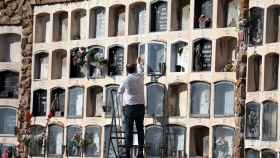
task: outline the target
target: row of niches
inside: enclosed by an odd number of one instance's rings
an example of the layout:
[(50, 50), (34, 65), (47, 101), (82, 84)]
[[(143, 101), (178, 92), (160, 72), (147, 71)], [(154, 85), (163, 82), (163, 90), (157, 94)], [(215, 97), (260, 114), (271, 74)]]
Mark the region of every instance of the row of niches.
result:
[[(74, 78), (81, 78), (85, 77), (92, 78), (96, 78), (105, 77), (105, 75), (111, 76), (124, 75), (124, 63), (131, 64), (136, 64), (137, 57), (141, 57), (142, 59), (146, 59), (145, 65), (147, 65), (147, 75), (165, 75), (165, 71), (172, 72), (208, 72), (212, 71), (221, 72), (234, 72), (234, 63), (236, 52), (236, 38), (232, 37), (223, 37), (216, 40), (216, 54), (212, 53), (213, 50), (212, 41), (207, 39), (198, 39), (194, 41), (193, 48), (183, 41), (179, 41), (173, 44), (169, 47), (169, 43), (154, 41), (145, 44), (137, 43), (131, 44), (127, 46), (127, 49), (120, 45), (115, 45), (111, 47), (108, 47), (108, 54), (105, 53), (105, 47), (101, 46), (91, 46), (87, 48), (74, 48), (70, 50), (71, 57), (70, 58), (70, 76), (68, 72), (67, 51), (62, 49), (54, 50), (52, 53), (51, 79)], [(35, 54), (34, 71), (34, 79), (39, 80), (48, 80), (49, 64), (49, 53), (45, 52), (40, 52)], [(215, 69), (211, 66), (215, 65)], [(165, 69), (169, 66), (169, 70)], [(213, 64), (213, 59), (216, 63)]]
[[(178, 31), (190, 30), (191, 27), (198, 28), (212, 28), (214, 22), (216, 22), (218, 28), (235, 27), (238, 21), (238, 0), (222, 0), (218, 1), (218, 18), (213, 20), (213, 0), (195, 0), (194, 17), (191, 17), (191, 13), (190, 0), (171, 0), (171, 15), (168, 15), (168, 6), (170, 2), (166, 0), (156, 0), (150, 4), (150, 9), (148, 12), (146, 2), (138, 2), (130, 4), (128, 8), (129, 10), (128, 23), (126, 17), (126, 6), (122, 4), (116, 4), (107, 8), (100, 6), (95, 6), (89, 10), (81, 8), (71, 11), (58, 11), (51, 15), (48, 13), (38, 13), (35, 18), (35, 42), (50, 42), (51, 40), (55, 42), (60, 41), (65, 41), (69, 40), (68, 32), (70, 29), (70, 40), (79, 40), (83, 39), (104, 37), (106, 32), (106, 24), (108, 27), (108, 37), (117, 36), (121, 36), (126, 34), (131, 35), (142, 34), (146, 32), (145, 28), (149, 28), (149, 32)], [(148, 17), (147, 12), (150, 16), (150, 22), (147, 21)], [(128, 29), (128, 33), (125, 32), (126, 24)], [(168, 23), (170, 17), (170, 29)], [(52, 36), (49, 33), (53, 29)], [(71, 18), (71, 22), (67, 21)], [(108, 14), (105, 13), (109, 10)]]
[[(159, 125), (152, 124), (145, 127), (145, 146), (144, 146), (146, 157), (160, 158), (166, 153), (169, 158), (183, 158), (188, 157), (192, 158), (205, 157), (209, 157), (210, 150), (212, 150), (212, 158), (230, 158), (234, 157), (233, 149), (234, 147), (234, 128), (223, 125), (217, 125), (212, 127), (200, 126), (194, 126), (190, 127), (190, 133), (187, 135), (187, 128), (183, 126), (174, 124), (168, 124), (164, 127)], [(30, 155), (39, 157), (44, 155), (44, 150), (48, 156), (57, 156), (61, 155), (74, 156), (91, 156), (100, 157), (103, 151), (103, 157), (107, 157), (104, 155), (109, 155), (109, 157), (114, 157), (113, 151), (112, 147), (108, 152), (109, 135), (111, 127), (109, 124), (102, 127), (95, 125), (86, 126), (85, 128), (75, 125), (71, 125), (64, 128), (63, 126), (56, 124), (48, 125), (48, 132), (46, 149), (44, 149), (38, 138), (40, 138), (44, 130), (44, 127), (37, 125), (32, 126), (31, 131), (31, 139), (33, 143), (30, 146), (31, 150)], [(82, 147), (77, 146), (72, 142), (74, 138), (89, 140), (86, 142), (92, 142)], [(133, 145), (137, 145), (137, 136), (135, 133)], [(210, 149), (210, 143), (212, 143), (212, 149)], [(212, 129), (213, 134), (209, 133)], [(189, 148), (187, 153), (186, 148)]]
[(265, 91), (269, 91), (278, 90), (278, 85), (279, 79), (278, 81), (279, 69), (279, 54), (274, 52), (272, 52), (265, 55), (254, 54), (249, 57), (248, 56), (248, 60), (247, 87), (247, 92)]
[[(146, 84), (145, 96), (146, 108), (146, 117), (159, 117), (168, 116), (166, 117), (178, 116), (187, 117), (187, 111), (189, 111), (189, 116), (193, 118), (226, 117), (233, 117), (235, 113), (234, 112), (235, 101), (234, 100), (234, 83), (226, 81), (218, 82), (212, 85), (206, 82), (194, 81), (188, 85), (185, 83), (178, 83), (170, 84), (167, 88), (164, 84), (154, 82)], [(117, 95), (118, 85), (108, 85), (104, 87), (98, 86), (94, 86), (86, 88), (79, 86), (70, 87), (66, 90), (58, 87), (50, 89), (50, 98), (47, 98), (48, 91), (44, 89), (38, 89), (33, 92), (33, 103), (32, 110), (33, 116), (41, 116), (45, 117), (48, 111), (53, 113), (55, 117), (63, 117), (67, 115), (68, 118), (75, 118), (80, 119), (85, 117), (110, 117), (112, 113), (113, 105), (115, 109), (121, 109), (122, 105), (122, 101)], [(68, 104), (66, 108), (66, 98), (68, 98)]]

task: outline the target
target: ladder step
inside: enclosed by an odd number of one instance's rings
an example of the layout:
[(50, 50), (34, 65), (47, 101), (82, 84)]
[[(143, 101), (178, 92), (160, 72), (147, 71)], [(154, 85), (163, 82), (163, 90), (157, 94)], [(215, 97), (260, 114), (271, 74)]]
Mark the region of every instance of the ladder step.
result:
[(126, 137), (111, 137), (111, 139), (126, 139)]

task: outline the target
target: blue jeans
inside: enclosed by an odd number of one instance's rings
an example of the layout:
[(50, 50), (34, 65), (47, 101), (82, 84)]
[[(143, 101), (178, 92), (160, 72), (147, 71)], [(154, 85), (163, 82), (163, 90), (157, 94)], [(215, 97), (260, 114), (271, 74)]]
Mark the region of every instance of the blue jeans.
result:
[(133, 131), (134, 123), (135, 121), (138, 137), (138, 145), (139, 143), (138, 153), (143, 154), (144, 140), (144, 124), (145, 106), (141, 104), (137, 105), (127, 105), (123, 108), (124, 116), (124, 123), (125, 137), (126, 137), (125, 141), (126, 149), (126, 154), (128, 158), (130, 154), (130, 149), (133, 144)]

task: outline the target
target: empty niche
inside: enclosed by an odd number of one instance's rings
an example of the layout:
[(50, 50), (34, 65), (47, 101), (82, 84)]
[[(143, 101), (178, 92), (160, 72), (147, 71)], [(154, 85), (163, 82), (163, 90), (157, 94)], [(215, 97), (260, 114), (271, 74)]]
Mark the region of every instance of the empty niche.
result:
[(185, 149), (186, 143), (185, 145), (186, 139), (186, 128), (178, 125), (168, 125), (167, 130), (167, 147), (168, 145), (167, 152), (168, 156), (166, 157), (173, 158), (182, 158), (186, 156)]
[(235, 58), (235, 54), (237, 43), (237, 39), (233, 37), (223, 37), (216, 40), (216, 58), (215, 71), (218, 72), (232, 72), (233, 70), (233, 62)]
[(194, 42), (193, 51), (193, 60), (192, 64), (193, 70), (194, 72), (205, 71), (211, 71), (211, 67), (212, 49), (212, 41), (205, 39), (200, 39)]
[(259, 154), (260, 152), (256, 150), (252, 149), (248, 148), (250, 149), (245, 149), (245, 157), (248, 158), (259, 158), (260, 157)]
[(145, 32), (146, 16), (146, 3), (142, 2), (137, 2), (132, 4), (131, 4), (129, 8), (129, 25), (128, 32), (129, 30), (129, 35), (142, 34), (146, 33)]
[(186, 115), (185, 111), (187, 110), (186, 108), (187, 102), (185, 98), (187, 98), (187, 84), (183, 83), (173, 83), (175, 84), (170, 84), (168, 88), (168, 102), (167, 111), (168, 115), (173, 116), (182, 116)]
[(145, 135), (146, 151), (147, 157), (158, 158), (162, 157), (161, 156), (161, 149), (163, 145), (163, 128), (161, 126), (155, 125), (149, 125), (151, 126), (147, 126), (145, 130)]
[(263, 41), (263, 33), (264, 15), (264, 9), (256, 7), (254, 7), (250, 9), (249, 29), (249, 46), (253, 46), (262, 45)]
[(32, 115), (35, 116), (44, 116), (46, 115), (47, 105), (47, 90), (42, 89), (38, 89), (33, 92), (33, 106)]
[(84, 31), (86, 31), (82, 28), (85, 28), (86, 22), (86, 10), (84, 9), (77, 9), (73, 11), (72, 10), (71, 17), (71, 40), (78, 40), (83, 39), (87, 36), (84, 35)]
[(213, 158), (220, 158), (233, 157), (234, 141), (234, 128), (226, 126), (220, 125), (219, 126), (215, 126), (213, 130), (214, 134), (213, 135)]
[(185, 30), (189, 29), (190, 23), (190, 0), (173, 0), (172, 3), (171, 22), (171, 31), (174, 31)]
[(18, 62), (20, 61), (21, 53), (20, 55), (21, 49), (21, 37), (19, 34), (9, 33), (7, 34), (0, 34), (0, 48), (1, 46), (0, 53), (0, 62)]
[(152, 0), (151, 4), (150, 27), (150, 32), (158, 32), (167, 31), (167, 16), (168, 18), (167, 11), (167, 0)]
[(107, 60), (105, 60), (104, 46), (98, 46), (94, 45), (96, 46), (91, 46), (88, 48), (87, 61), (87, 77), (90, 78), (99, 78), (104, 77), (107, 66)]
[(147, 91), (147, 115), (150, 116), (155, 117), (159, 117), (164, 115), (165, 101), (165, 94), (166, 90), (164, 85), (159, 83), (150, 83), (146, 85)]
[(109, 66), (108, 64), (109, 71), (108, 69), (109, 76), (122, 75), (124, 66), (124, 48), (120, 46), (115, 46), (110, 48), (109, 49), (109, 64), (108, 62)]
[(269, 149), (263, 149), (261, 152), (261, 158), (277, 158), (277, 152), (273, 150)]
[(0, 135), (14, 135), (16, 134), (17, 120), (17, 110), (13, 108), (4, 107), (0, 107), (0, 125), (1, 123), (0, 130)]
[(182, 41), (180, 41), (173, 44), (172, 43), (171, 50), (171, 72), (186, 72), (187, 70), (188, 56), (187, 52), (188, 53), (187, 43)]
[(194, 117), (207, 117), (209, 116), (209, 112), (210, 102), (211, 93), (210, 88), (211, 90), (210, 84), (209, 84), (205, 82), (195, 82), (191, 83), (191, 115)]
[(274, 102), (270, 101), (265, 101), (263, 104), (263, 109), (262, 132), (263, 140), (274, 141), (278, 140), (277, 139), (277, 130), (278, 112), (278, 104)]
[(148, 44), (148, 74), (151, 75), (163, 75), (165, 74), (166, 64), (166, 43), (154, 41), (149, 43)]
[(74, 156), (72, 157), (76, 156), (78, 156), (76, 157), (81, 156), (82, 152), (82, 148), (77, 145), (76, 146), (74, 141), (77, 141), (78, 139), (82, 139), (82, 130), (80, 126), (71, 125), (67, 127), (67, 146), (66, 144), (67, 150), (66, 148), (67, 152), (67, 156)]
[(19, 73), (17, 72), (7, 71), (3, 71), (1, 72), (0, 73), (0, 98), (16, 98), (18, 97), (19, 89)]
[(136, 64), (136, 61), (138, 57), (142, 57), (140, 58), (144, 60), (145, 58), (144, 59), (145, 51), (145, 44), (137, 43), (132, 43), (134, 44), (130, 44), (128, 47), (128, 52), (127, 57), (128, 55), (127, 60), (127, 64)]
[(47, 155), (51, 157), (53, 157), (62, 156), (64, 152), (64, 128), (62, 126), (54, 124), (52, 124), (48, 126), (48, 135), (47, 142), (48, 140), (47, 147)]
[(103, 88), (99, 86), (91, 86), (93, 87), (89, 87), (87, 91), (87, 105), (86, 116), (89, 117), (97, 117), (102, 115), (103, 98)]
[(249, 139), (259, 139), (260, 133), (260, 104), (254, 102), (250, 102), (246, 104), (246, 138)]
[(195, 7), (194, 24), (194, 28), (210, 28), (212, 27), (212, 23), (213, 5), (213, 1), (211, 0), (196, 0), (195, 3)]
[(67, 54), (66, 50), (58, 49), (60, 50), (57, 50), (53, 51), (52, 56), (52, 69), (51, 78), (54, 79), (59, 79), (66, 78), (68, 74), (67, 67)]
[(65, 100), (65, 89), (59, 88), (54, 88), (53, 90), (52, 88), (51, 95), (50, 109), (54, 114), (54, 116), (58, 117), (62, 117), (64, 116)]
[(265, 60), (264, 77), (264, 89), (265, 91), (276, 90), (278, 87), (278, 80), (279, 62), (279, 55), (275, 53), (269, 53), (269, 54), (265, 56)]
[(101, 131), (100, 127), (95, 126), (91, 125), (89, 126), (87, 126), (85, 130), (85, 136), (84, 136), (86, 140), (89, 140), (90, 144), (86, 145), (85, 146), (84, 152), (85, 156), (90, 156), (99, 157), (101, 153)]
[(34, 141), (30, 142), (29, 147), (29, 148), (33, 150), (29, 150), (30, 157), (31, 156), (37, 157), (36, 156), (40, 157), (44, 155), (43, 145), (42, 141), (43, 133), (45, 129), (44, 127), (37, 125), (35, 125), (31, 126), (31, 137), (30, 139)]
[(105, 35), (105, 21), (106, 23), (105, 14), (105, 8), (103, 7), (95, 7), (90, 10), (90, 19), (89, 36), (91, 38), (97, 38), (104, 37)]
[(123, 5), (114, 5), (109, 8), (109, 36), (121, 36), (125, 34), (125, 6)]
[(39, 52), (41, 53), (35, 54), (35, 58), (34, 73), (34, 79), (41, 80), (47, 80), (48, 78), (48, 53), (43, 52)]
[(122, 97), (117, 98), (117, 93), (119, 85), (110, 84), (112, 85), (107, 85), (106, 88), (106, 105), (104, 111), (105, 109), (105, 115), (107, 116), (111, 116), (113, 111), (113, 107), (117, 113), (118, 112), (121, 116), (122, 109), (121, 111), (122, 103), (122, 99), (121, 99)]
[(35, 42), (37, 43), (44, 42), (48, 42), (48, 38), (49, 34), (48, 34), (50, 30), (50, 15), (47, 13), (41, 13), (37, 15), (36, 14), (35, 27)]
[(234, 116), (235, 99), (234, 96), (234, 84), (231, 82), (222, 81), (222, 82), (215, 83), (215, 90), (214, 109), (214, 113), (216, 117)]
[(53, 18), (53, 41), (57, 42), (58, 41), (67, 41), (68, 37), (68, 13), (65, 11), (61, 11), (54, 13)]
[(220, 16), (217, 16), (217, 27), (221, 28), (230, 27), (236, 27), (238, 22), (238, 1), (236, 0), (222, 0), (218, 1), (218, 15)]
[(251, 55), (253, 56), (249, 57), (248, 64), (248, 89), (246, 90), (251, 91), (256, 91), (260, 90), (260, 86), (261, 82), (260, 83), (262, 71), (261, 67), (262, 61), (262, 57), (259, 55)]
[(204, 126), (194, 126), (196, 127), (191, 127), (190, 132), (190, 148), (189, 150), (190, 154), (190, 158), (205, 157), (209, 157), (209, 128)]
[(73, 118), (78, 117), (82, 117), (83, 115), (84, 98), (84, 88), (82, 87), (74, 86), (69, 88), (68, 109), (68, 117)]
[(270, 6), (267, 10), (267, 14), (266, 31), (266, 43), (268, 43), (279, 42), (280, 38), (280, 22), (279, 24), (280, 16), (280, 5), (272, 5), (274, 6)]

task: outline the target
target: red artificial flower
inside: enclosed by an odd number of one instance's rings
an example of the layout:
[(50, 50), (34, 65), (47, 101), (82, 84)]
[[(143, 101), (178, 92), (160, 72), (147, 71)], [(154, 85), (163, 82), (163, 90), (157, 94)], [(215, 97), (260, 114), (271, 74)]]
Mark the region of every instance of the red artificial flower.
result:
[(32, 118), (32, 113), (31, 112), (27, 112), (26, 114), (26, 118), (28, 122), (30, 122)]
[(51, 119), (54, 115), (53, 111), (52, 113), (51, 111), (48, 115), (48, 119)]

